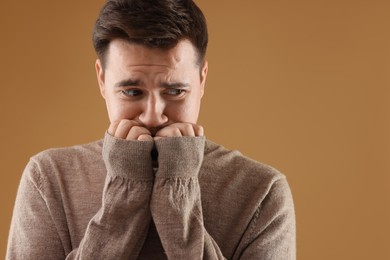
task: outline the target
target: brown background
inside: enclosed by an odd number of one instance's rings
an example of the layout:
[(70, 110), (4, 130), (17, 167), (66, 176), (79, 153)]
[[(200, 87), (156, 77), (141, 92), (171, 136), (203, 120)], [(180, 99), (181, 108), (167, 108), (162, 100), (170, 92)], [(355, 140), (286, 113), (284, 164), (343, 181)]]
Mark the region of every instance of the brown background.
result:
[[(298, 259), (306, 260), (317, 259), (390, 259), (389, 239), (390, 229), (390, 120), (390, 34), (390, 1), (367, 1), (339, 0), (335, 1), (237, 0), (212, 1), (198, 0), (208, 19), (211, 37), (208, 55), (210, 70), (200, 121), (205, 126), (207, 137), (232, 149), (238, 149), (252, 158), (273, 165), (287, 175), (295, 198), (297, 217)], [(18, 1), (0, 1), (1, 60), (0, 65), (1, 101), (1, 170), (0, 259), (4, 256), (13, 204), (21, 173), (30, 156), (46, 148), (88, 142), (102, 137), (108, 124), (104, 103), (99, 95), (93, 67), (95, 57), (91, 43), (92, 25), (103, 0), (33, 1), (22, 0)]]

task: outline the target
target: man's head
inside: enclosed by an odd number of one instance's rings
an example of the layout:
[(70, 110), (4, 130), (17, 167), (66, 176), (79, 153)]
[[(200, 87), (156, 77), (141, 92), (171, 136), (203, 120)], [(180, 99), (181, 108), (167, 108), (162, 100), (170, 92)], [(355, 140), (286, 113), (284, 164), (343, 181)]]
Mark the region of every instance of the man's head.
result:
[(204, 59), (207, 43), (207, 30), (204, 17), (199, 8), (190, 0), (162, 0), (158, 1), (144, 0), (109, 0), (103, 8), (97, 21), (94, 33), (94, 42), (98, 57), (96, 68), (101, 93), (106, 102), (108, 112), (111, 123), (123, 120), (132, 120), (149, 129), (152, 134), (162, 128), (175, 123), (185, 123), (196, 124), (200, 108), (200, 102), (203, 95), (208, 66)]
[(169, 49), (175, 46), (180, 40), (187, 39), (193, 44), (197, 51), (198, 57), (197, 61), (200, 66), (203, 62), (208, 42), (208, 33), (205, 18), (202, 12), (192, 0), (108, 0), (103, 7), (99, 15), (94, 28), (93, 37), (93, 41), (96, 52), (104, 68), (106, 55), (110, 42), (115, 39), (122, 39), (132, 43), (137, 43), (152, 48)]

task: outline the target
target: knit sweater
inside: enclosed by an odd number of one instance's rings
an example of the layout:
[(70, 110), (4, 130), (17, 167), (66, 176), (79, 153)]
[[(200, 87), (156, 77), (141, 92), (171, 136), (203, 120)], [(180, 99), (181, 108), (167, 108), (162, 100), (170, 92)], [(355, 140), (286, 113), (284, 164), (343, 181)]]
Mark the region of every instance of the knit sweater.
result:
[[(235, 151), (231, 151), (202, 137), (174, 137), (151, 141), (131, 141), (118, 139), (106, 134), (104, 140), (68, 148), (50, 149), (32, 157), (23, 174), (17, 195), (8, 243), (7, 259), (179, 259), (277, 259), (286, 260), (295, 259), (295, 220), (292, 196), (285, 176), (269, 166), (256, 162)], [(151, 154), (153, 148), (158, 152), (158, 168), (154, 171)]]

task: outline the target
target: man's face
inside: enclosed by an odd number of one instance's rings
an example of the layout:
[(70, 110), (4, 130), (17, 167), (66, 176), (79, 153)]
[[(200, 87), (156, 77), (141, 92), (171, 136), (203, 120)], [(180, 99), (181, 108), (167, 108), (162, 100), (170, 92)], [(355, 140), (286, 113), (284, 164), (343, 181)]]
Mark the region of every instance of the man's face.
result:
[(173, 123), (196, 123), (198, 116), (207, 73), (207, 62), (200, 68), (197, 62), (197, 53), (191, 42), (187, 40), (180, 41), (177, 46), (169, 50), (155, 49), (117, 39), (110, 43), (106, 58), (106, 65), (104, 71), (99, 60), (95, 63), (101, 92), (106, 104), (111, 123), (123, 119), (135, 120), (151, 131), (153, 135), (160, 129)]

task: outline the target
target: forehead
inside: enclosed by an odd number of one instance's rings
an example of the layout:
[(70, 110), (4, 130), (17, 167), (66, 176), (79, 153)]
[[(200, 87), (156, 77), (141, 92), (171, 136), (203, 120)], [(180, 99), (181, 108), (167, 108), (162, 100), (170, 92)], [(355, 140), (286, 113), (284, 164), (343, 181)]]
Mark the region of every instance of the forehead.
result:
[(107, 63), (107, 67), (126, 66), (124, 67), (139, 66), (158, 66), (163, 67), (176, 68), (179, 66), (195, 66), (197, 58), (195, 47), (193, 45), (189, 40), (182, 40), (174, 47), (170, 49), (164, 49), (152, 48), (142, 45), (134, 43), (130, 43), (121, 39), (115, 39), (110, 44), (108, 50), (106, 59)]

